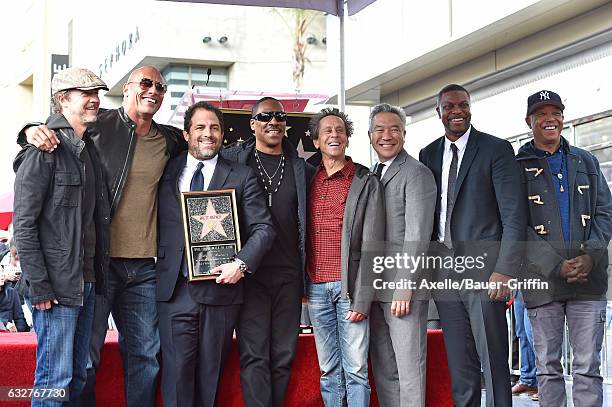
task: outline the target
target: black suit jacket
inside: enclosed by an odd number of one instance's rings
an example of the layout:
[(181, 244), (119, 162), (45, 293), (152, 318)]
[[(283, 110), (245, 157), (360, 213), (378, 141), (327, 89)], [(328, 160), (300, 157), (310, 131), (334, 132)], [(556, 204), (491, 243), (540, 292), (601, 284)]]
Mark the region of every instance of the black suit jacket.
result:
[[(519, 167), (515, 161), (512, 147), (508, 141), (478, 131), (472, 126), (465, 152), (458, 172), (455, 190), (455, 201), (451, 217), (451, 238), (456, 255), (482, 255), (486, 252), (484, 273), (481, 277), (486, 278), (494, 271), (511, 276), (518, 276), (524, 249), (526, 218), (526, 204), (524, 188)], [(441, 202), (441, 190), (442, 170), (445, 135), (421, 150), (419, 158), (433, 173), (437, 186), (436, 207), (432, 240), (437, 242)]]
[[(246, 263), (251, 272), (255, 272), (262, 258), (272, 245), (276, 234), (273, 228), (271, 216), (266, 206), (263, 193), (251, 168), (237, 163), (231, 163), (219, 156), (208, 190), (223, 189), (235, 189), (240, 227), (242, 248), (236, 256)], [(157, 286), (157, 301), (167, 301), (172, 298), (179, 274), (184, 253), (184, 238), (179, 197), (180, 193), (178, 184), (180, 176), (186, 164), (187, 152), (184, 152), (169, 162), (160, 181), (158, 213), (159, 230), (158, 259), (156, 266)], [(241, 279), (236, 285), (223, 285), (210, 281), (189, 283), (189, 293), (196, 302), (212, 305), (242, 304), (243, 298), (243, 283)]]

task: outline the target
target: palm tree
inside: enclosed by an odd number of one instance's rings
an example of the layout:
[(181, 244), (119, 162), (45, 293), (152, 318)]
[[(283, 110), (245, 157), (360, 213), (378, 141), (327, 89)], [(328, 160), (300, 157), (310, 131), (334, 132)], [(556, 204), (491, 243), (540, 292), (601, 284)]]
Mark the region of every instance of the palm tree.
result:
[(295, 86), (297, 92), (301, 91), (302, 87), (306, 63), (310, 62), (306, 55), (308, 49), (308, 45), (306, 39), (306, 35), (308, 28), (315, 18), (324, 14), (318, 11), (299, 9), (273, 9), (282, 19), (292, 36), (293, 44), (293, 73), (292, 75)]

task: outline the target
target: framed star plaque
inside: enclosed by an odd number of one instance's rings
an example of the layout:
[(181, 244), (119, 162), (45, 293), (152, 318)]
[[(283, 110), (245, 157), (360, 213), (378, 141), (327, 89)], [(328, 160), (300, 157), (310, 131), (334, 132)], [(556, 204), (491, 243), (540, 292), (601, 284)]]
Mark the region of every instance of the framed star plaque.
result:
[(181, 204), (186, 250), (186, 256), (190, 281), (207, 280), (214, 279), (221, 274), (210, 271), (221, 264), (232, 262), (241, 247), (235, 190), (229, 189), (227, 190), (215, 190), (188, 192), (181, 192)]

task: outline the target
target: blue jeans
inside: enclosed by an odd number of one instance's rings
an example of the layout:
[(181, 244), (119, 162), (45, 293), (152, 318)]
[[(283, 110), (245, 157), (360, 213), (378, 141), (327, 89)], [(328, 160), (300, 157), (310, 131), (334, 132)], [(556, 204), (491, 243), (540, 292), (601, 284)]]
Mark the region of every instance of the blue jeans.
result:
[[(78, 400), (86, 379), (86, 368), (89, 352), (90, 337), (94, 311), (95, 292), (94, 283), (85, 283), (83, 291), (83, 306), (70, 306), (54, 303), (50, 309), (41, 311), (34, 308), (32, 313), (33, 323), (37, 336), (36, 365), (34, 383), (34, 388), (49, 389), (64, 389), (67, 396), (64, 400), (69, 400), (69, 405), (78, 405)], [(64, 403), (59, 399), (39, 398), (33, 398), (31, 406), (60, 406)]]
[(100, 352), (103, 347), (108, 327), (108, 318), (111, 311), (119, 333), (119, 346), (124, 372), (124, 394), (127, 407), (154, 406), (159, 368), (159, 351), (160, 347), (156, 301), (155, 259), (141, 259), (111, 258), (110, 267), (107, 279), (107, 296), (96, 295), (95, 312), (90, 351), (90, 359), (87, 371), (87, 386), (83, 392), (81, 401), (84, 406), (95, 405), (95, 374), (100, 362)]
[(520, 375), (519, 382), (531, 387), (537, 387), (536, 369), (536, 365), (534, 349), (534, 343), (531, 324), (527, 314), (527, 310), (523, 299), (522, 294), (519, 290), (514, 301), (514, 311), (516, 323), (515, 329), (516, 335), (519, 339), (520, 361)]
[(369, 323), (367, 319), (359, 322), (346, 321), (345, 317), (350, 309), (350, 300), (341, 298), (341, 282), (317, 283), (308, 282), (307, 286), (308, 304), (309, 312), (314, 332), (319, 365), (321, 372), (320, 385), (323, 401), (327, 407), (337, 406), (342, 407), (345, 396), (349, 407), (358, 406), (369, 407), (370, 394), (371, 390), (368, 380)]

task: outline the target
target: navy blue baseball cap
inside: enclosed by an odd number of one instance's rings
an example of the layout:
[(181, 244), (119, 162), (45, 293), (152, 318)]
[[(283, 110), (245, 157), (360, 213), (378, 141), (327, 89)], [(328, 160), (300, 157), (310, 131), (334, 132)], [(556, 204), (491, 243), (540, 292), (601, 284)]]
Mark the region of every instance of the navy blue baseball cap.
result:
[(552, 91), (547, 90), (543, 90), (529, 96), (527, 103), (527, 116), (529, 116), (533, 111), (542, 106), (547, 105), (552, 105), (557, 107), (563, 111), (565, 107), (562, 102), (560, 96), (556, 93)]

